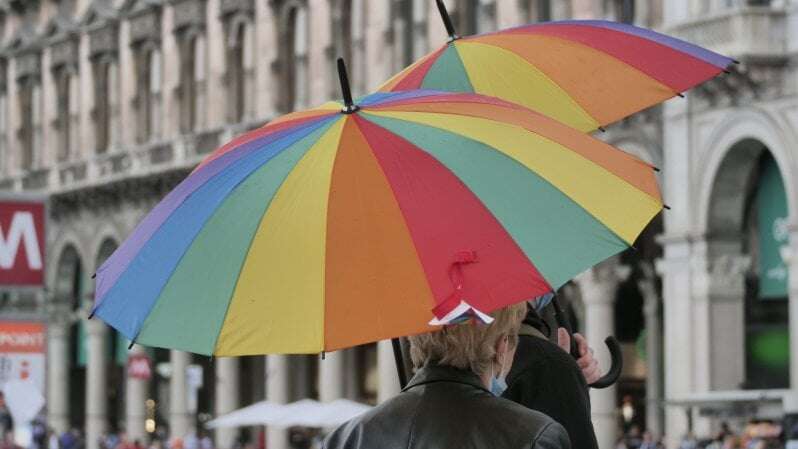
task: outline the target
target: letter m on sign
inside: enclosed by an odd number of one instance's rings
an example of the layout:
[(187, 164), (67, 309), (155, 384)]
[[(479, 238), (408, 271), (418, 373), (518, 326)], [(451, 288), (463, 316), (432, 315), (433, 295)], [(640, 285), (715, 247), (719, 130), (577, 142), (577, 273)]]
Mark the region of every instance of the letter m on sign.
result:
[(43, 202), (21, 201), (8, 201), (0, 200), (0, 286), (42, 286), (44, 282), (45, 238), (45, 208)]

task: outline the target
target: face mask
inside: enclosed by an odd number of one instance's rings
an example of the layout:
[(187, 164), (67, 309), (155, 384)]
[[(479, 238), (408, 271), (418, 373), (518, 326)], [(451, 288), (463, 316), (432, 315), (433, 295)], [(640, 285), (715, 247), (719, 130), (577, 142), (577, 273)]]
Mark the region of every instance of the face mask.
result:
[(533, 305), (534, 309), (539, 313), (551, 302), (554, 297), (554, 293), (550, 292), (538, 297), (534, 299)]
[(500, 397), (508, 387), (506, 381), (506, 377), (503, 373), (504, 369), (502, 361), (500, 368), (499, 375), (491, 377), (491, 385), (490, 390), (496, 397)]

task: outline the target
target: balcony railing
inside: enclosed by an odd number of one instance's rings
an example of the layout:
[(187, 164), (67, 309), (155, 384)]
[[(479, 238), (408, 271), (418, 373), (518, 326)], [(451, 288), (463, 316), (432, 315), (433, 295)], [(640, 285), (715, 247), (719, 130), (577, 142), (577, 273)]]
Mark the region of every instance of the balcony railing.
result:
[(242, 133), (262, 125), (264, 121), (247, 121), (233, 125), (204, 130), (167, 140), (157, 140), (149, 143), (123, 148), (110, 148), (105, 152), (76, 160), (59, 163), (51, 169), (46, 168), (18, 171), (5, 176), (0, 175), (0, 190), (35, 191), (55, 193), (88, 187), (131, 177), (151, 175), (195, 166), (206, 156), (225, 142)]
[(749, 6), (738, 7), (705, 17), (699, 17), (665, 31), (687, 41), (725, 55), (739, 59), (785, 59), (788, 52), (788, 13), (782, 8), (767, 6)]

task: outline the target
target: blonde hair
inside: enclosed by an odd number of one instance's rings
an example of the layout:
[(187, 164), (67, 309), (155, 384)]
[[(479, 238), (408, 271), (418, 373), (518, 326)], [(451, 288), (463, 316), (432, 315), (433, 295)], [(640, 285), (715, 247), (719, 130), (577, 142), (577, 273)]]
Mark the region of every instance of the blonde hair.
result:
[(447, 365), (461, 369), (468, 369), (480, 376), (487, 372), (492, 366), (496, 353), (496, 346), (501, 338), (508, 337), (510, 349), (517, 345), (517, 336), (522, 320), (526, 313), (526, 303), (520, 303), (499, 310), (490, 314), (495, 320), (489, 325), (466, 323), (448, 327), (441, 331), (423, 334), (409, 337), (410, 345), (410, 354), (414, 367), (418, 368), (431, 361), (443, 365)]

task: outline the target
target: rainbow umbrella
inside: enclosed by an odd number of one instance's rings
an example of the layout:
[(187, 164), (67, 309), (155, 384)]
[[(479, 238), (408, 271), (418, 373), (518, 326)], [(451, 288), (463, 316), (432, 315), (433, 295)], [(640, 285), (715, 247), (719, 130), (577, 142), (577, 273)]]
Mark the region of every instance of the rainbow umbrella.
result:
[(94, 314), (137, 343), (223, 356), (282, 353), (320, 353), (369, 342), (428, 331), (466, 316), (489, 321), (485, 313), (552, 291), (588, 267), (629, 247), (645, 226), (663, 207), (651, 165), (543, 115), (491, 97), (430, 91), (370, 94), (355, 104), (329, 103), (312, 110), (287, 115), (218, 149), (156, 206), (98, 272)]
[(540, 23), (496, 32), (461, 38), (456, 34), (442, 0), (436, 0), (450, 37), (447, 43), (402, 71), (378, 89), (383, 92), (425, 89), (474, 93), (497, 97), (536, 110), (582, 131), (592, 131), (675, 96), (725, 71), (735, 61), (684, 41), (628, 24), (595, 20), (576, 20)]

